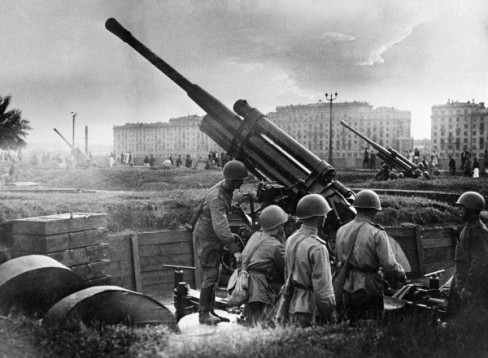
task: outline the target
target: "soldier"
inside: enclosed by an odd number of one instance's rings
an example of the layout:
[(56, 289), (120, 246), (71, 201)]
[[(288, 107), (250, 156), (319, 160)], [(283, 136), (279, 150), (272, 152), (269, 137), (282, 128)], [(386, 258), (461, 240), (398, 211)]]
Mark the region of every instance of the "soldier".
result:
[(243, 315), (249, 323), (253, 326), (262, 321), (266, 321), (272, 317), (273, 307), (277, 295), (279, 291), (280, 284), (283, 284), (284, 256), (284, 243), (285, 235), (283, 226), (288, 220), (288, 216), (283, 209), (276, 205), (270, 205), (264, 209), (260, 215), (260, 221), (262, 230), (253, 234), (246, 245), (242, 253), (242, 262), (246, 262), (250, 255), (252, 255), (248, 265), (249, 281), (249, 299), (244, 308)]
[(285, 251), (285, 271), (291, 273), (294, 290), (291, 298), (289, 312), (291, 321), (303, 327), (330, 322), (334, 323), (336, 321), (334, 293), (332, 283), (332, 277), (328, 251), (325, 243), (318, 235), (318, 230), (323, 227), (326, 216), (331, 209), (326, 201), (320, 194), (311, 194), (304, 196), (297, 204), (297, 215), (302, 224), (301, 228), (287, 239)]
[(243, 163), (239, 161), (234, 160), (227, 163), (223, 170), (224, 179), (211, 188), (204, 199), (202, 210), (194, 229), (193, 234), (193, 238), (195, 242), (199, 261), (202, 268), (203, 279), (200, 296), (199, 307), (199, 323), (204, 324), (211, 325), (228, 320), (216, 315), (213, 311), (213, 305), (215, 297), (215, 287), (219, 281), (220, 271), (220, 257), (219, 251), (221, 242), (234, 255), (237, 263), (241, 263), (241, 255), (240, 248), (235, 242), (227, 220), (227, 214), (231, 207), (233, 192), (243, 184), (243, 180), (248, 176), (247, 170)]
[(488, 303), (488, 228), (480, 221), (480, 212), (485, 209), (485, 200), (478, 192), (469, 191), (462, 194), (459, 198), (456, 203), (460, 208), (460, 214), (465, 223), (455, 250), (455, 264), (456, 270), (453, 281), (450, 288), (449, 303), (454, 312), (459, 308), (460, 299), (463, 302), (473, 301), (486, 304)]
[(336, 236), (336, 245), (338, 268), (344, 264), (351, 249), (353, 250), (349, 259), (349, 268), (343, 288), (344, 292), (343, 296), (345, 317), (352, 323), (359, 319), (379, 319), (383, 317), (384, 304), (383, 299), (383, 278), (379, 272), (380, 266), (385, 274), (390, 274), (400, 282), (405, 282), (405, 272), (401, 265), (397, 262), (393, 253), (386, 233), (382, 227), (373, 221), (381, 207), (378, 195), (370, 190), (362, 190), (357, 195), (353, 205), (357, 211), (357, 215), (354, 220), (340, 227)]

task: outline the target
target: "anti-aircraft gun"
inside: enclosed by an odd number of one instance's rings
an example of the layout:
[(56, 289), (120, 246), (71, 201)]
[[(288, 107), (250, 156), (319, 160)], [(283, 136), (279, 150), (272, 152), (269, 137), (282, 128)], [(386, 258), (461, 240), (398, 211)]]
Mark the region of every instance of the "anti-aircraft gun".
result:
[(66, 140), (62, 134), (55, 128), (54, 129), (54, 130), (68, 146), (69, 146), (71, 150), (71, 154), (75, 159), (78, 166), (87, 167), (91, 161), (89, 157), (84, 154), (79, 148), (76, 148)]
[[(268, 119), (264, 114), (253, 108), (244, 100), (238, 100), (233, 107), (235, 113), (214, 97), (197, 85), (192, 83), (145, 46), (115, 20), (111, 18), (106, 21), (106, 28), (134, 49), (185, 91), (189, 97), (207, 113), (201, 122), (200, 129), (212, 139), (232, 157), (243, 162), (247, 168), (260, 182), (257, 189), (256, 201), (263, 204), (261, 208), (271, 204), (279, 204), (289, 215), (294, 215), (297, 202), (304, 196), (310, 193), (317, 193), (324, 196), (333, 210), (327, 218), (325, 226), (334, 230), (355, 217), (355, 210), (351, 205), (355, 197), (352, 191), (334, 179), (335, 169), (327, 162), (319, 158)], [(251, 213), (235, 211), (229, 215), (230, 225), (256, 227), (259, 210), (254, 210), (254, 198), (251, 198)], [(239, 229), (230, 227), (235, 233), (239, 233)], [(233, 221), (237, 217), (242, 219)]]
[(355, 129), (346, 122), (341, 120), (340, 124), (345, 127), (364, 140), (374, 148), (377, 152), (380, 159), (391, 167), (404, 174), (405, 177), (416, 178), (421, 175), (422, 172), (418, 169), (418, 166), (402, 155), (397, 151), (391, 148), (387, 149), (375, 142), (370, 139)]

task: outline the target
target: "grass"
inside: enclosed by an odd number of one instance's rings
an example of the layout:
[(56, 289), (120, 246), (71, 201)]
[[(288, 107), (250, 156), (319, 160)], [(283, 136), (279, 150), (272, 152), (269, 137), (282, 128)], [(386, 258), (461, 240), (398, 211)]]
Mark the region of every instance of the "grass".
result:
[[(113, 168), (97, 167), (70, 170), (32, 167), (21, 167), (18, 180), (37, 182), (48, 188), (72, 188), (81, 190), (70, 193), (22, 193), (0, 192), (0, 222), (20, 218), (40, 216), (72, 211), (79, 212), (108, 213), (108, 228), (110, 232), (159, 230), (164, 229), (174, 230), (183, 227), (193, 210), (204, 196), (207, 189), (223, 178), (220, 170), (208, 170), (198, 171), (186, 168), (165, 170), (161, 169), (118, 167)], [(405, 222), (427, 225), (439, 225), (447, 223), (459, 223), (457, 209), (448, 203), (421, 197), (404, 197), (381, 195), (384, 210), (379, 213), (376, 221), (383, 226), (395, 226)], [(383, 182), (372, 181), (373, 172), (350, 172), (337, 173), (337, 179), (349, 187), (360, 188), (386, 188), (410, 190), (433, 190), (453, 193), (461, 193), (466, 190), (476, 190), (488, 196), (488, 188), (486, 178), (472, 179), (444, 177), (429, 181), (411, 179)], [(257, 184), (249, 184), (242, 187), (242, 192), (254, 192)]]
[[(363, 322), (355, 327), (350, 327), (345, 324), (304, 329), (291, 326), (274, 328), (245, 328), (223, 331), (217, 335), (187, 336), (171, 333), (162, 326), (142, 328), (133, 328), (122, 326), (107, 326), (98, 331), (80, 324), (74, 325), (67, 330), (49, 329), (30, 319), (25, 318), (11, 321), (25, 346), (22, 357), (171, 357), (179, 358), (190, 357), (206, 358), (217, 357), (237, 357), (248, 358), (261, 357), (272, 358), (295, 357), (299, 358), (326, 357), (424, 357), (428, 358), (455, 357), (488, 357), (488, 332), (485, 328), (488, 320), (488, 309), (475, 306), (467, 306), (458, 316), (446, 322), (440, 322), (431, 318), (429, 313), (416, 311), (400, 316), (391, 317), (383, 323)], [(7, 354), (6, 345), (0, 345), (0, 354), (11, 357), (18, 356)], [(7, 334), (0, 328), (0, 335), (5, 341)]]
[[(469, 307), (446, 325), (432, 325), (432, 319), (424, 314), (410, 314), (389, 321), (383, 325), (369, 323), (353, 328), (342, 325), (305, 329), (290, 327), (272, 329), (256, 328), (224, 332), (217, 337), (189, 337), (170, 333), (163, 327), (140, 328), (134, 329), (122, 326), (108, 326), (99, 331), (81, 325), (62, 331), (47, 329), (38, 322), (27, 318), (8, 319), (0, 317), (0, 356), (13, 357), (264, 357), (321, 357), (325, 356), (356, 357), (488, 357), (488, 332), (485, 328), (488, 321), (488, 311), (477, 307)], [(126, 230), (143, 231), (157, 229), (176, 229), (184, 223), (207, 189), (221, 179), (221, 172), (216, 170), (196, 171), (186, 169), (152, 170), (141, 168), (97, 168), (65, 170), (30, 167), (21, 167), (19, 181), (35, 181), (52, 188), (72, 188), (87, 189), (72, 193), (32, 193), (0, 192), (0, 221), (71, 211), (107, 213), (110, 232), (117, 232)], [(383, 209), (378, 217), (378, 222), (386, 226), (404, 222), (423, 224), (459, 223), (456, 209), (448, 203), (426, 198), (381, 195)], [(371, 180), (372, 172), (351, 172), (337, 173), (337, 179), (349, 187), (360, 188), (387, 188), (417, 190), (432, 190), (460, 193), (466, 190), (476, 190), (488, 196), (486, 179), (441, 178), (430, 181), (407, 179), (390, 182), (378, 182)], [(246, 192), (254, 190), (252, 185), (242, 189)]]

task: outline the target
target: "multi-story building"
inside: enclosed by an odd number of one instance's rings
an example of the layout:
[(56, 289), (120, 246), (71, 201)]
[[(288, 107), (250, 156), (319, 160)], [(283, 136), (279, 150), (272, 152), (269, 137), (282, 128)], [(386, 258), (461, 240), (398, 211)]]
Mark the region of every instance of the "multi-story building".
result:
[[(391, 147), (403, 154), (413, 146), (413, 140), (410, 136), (411, 115), (409, 111), (398, 110), (393, 108), (380, 107), (375, 109), (366, 102), (344, 102), (333, 104), (332, 111), (333, 139), (333, 164), (338, 167), (354, 167), (361, 164), (365, 147), (372, 149), (366, 142), (341, 125), (339, 121), (344, 120), (354, 128), (374, 141), (387, 148)], [(199, 157), (206, 158), (210, 150), (221, 154), (223, 150), (205, 134), (199, 130), (199, 125), (203, 117), (194, 115), (185, 117), (170, 119), (169, 123), (143, 123), (129, 124), (114, 127), (114, 148), (117, 153), (130, 151), (140, 160), (146, 156), (153, 154), (158, 159), (164, 159), (170, 156), (176, 157), (180, 154), (183, 158), (189, 153), (194, 159)], [(329, 128), (330, 108), (328, 103), (319, 102), (311, 104), (277, 107), (275, 112), (268, 113), (268, 118), (320, 158), (327, 160), (329, 151)]]
[[(413, 140), (410, 135), (411, 115), (409, 111), (399, 110), (389, 107), (374, 108), (366, 102), (355, 102), (333, 103), (332, 110), (332, 158), (335, 166), (342, 167), (358, 166), (362, 161), (365, 147), (372, 149), (365, 141), (340, 124), (342, 120), (375, 142), (386, 148), (392, 148), (403, 154), (413, 147)], [(267, 116), (281, 128), (322, 159), (328, 160), (329, 147), (330, 103), (319, 102), (314, 104), (277, 107), (276, 112), (271, 113)]]
[(488, 147), (488, 111), (482, 101), (478, 105), (473, 101), (469, 102), (448, 101), (447, 104), (432, 106), (431, 125), (431, 130), (432, 146), (438, 148), (438, 152), (441, 158), (447, 158), (450, 154), (459, 164), (460, 154), (465, 148), (471, 153), (472, 157), (476, 157), (480, 160), (484, 160), (484, 152)]
[(220, 154), (223, 150), (205, 134), (199, 130), (199, 125), (203, 117), (195, 115), (190, 116), (170, 119), (168, 123), (130, 123), (120, 126), (114, 126), (114, 149), (116, 153), (125, 152), (132, 152), (136, 160), (136, 164), (141, 162), (145, 156), (153, 155), (161, 165), (163, 160), (171, 156), (175, 159), (180, 155), (183, 159), (189, 154), (193, 159), (204, 158), (208, 157), (209, 152), (214, 151)]

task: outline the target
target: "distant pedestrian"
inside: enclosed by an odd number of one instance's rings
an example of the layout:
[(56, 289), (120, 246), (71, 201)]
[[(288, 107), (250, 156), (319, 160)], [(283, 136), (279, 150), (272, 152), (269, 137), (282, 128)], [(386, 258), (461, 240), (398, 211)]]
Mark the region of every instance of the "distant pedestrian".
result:
[(134, 158), (132, 152), (129, 152), (128, 161), (129, 164), (132, 168), (134, 164)]
[(151, 168), (155, 166), (155, 162), (156, 160), (154, 156), (154, 155), (151, 154), (149, 161), (149, 165)]
[(183, 162), (181, 156), (182, 155), (179, 155), (176, 161), (176, 167), (183, 167)]
[(439, 156), (436, 149), (438, 148), (436, 147), (434, 147), (433, 151), (431, 156), (433, 164), (433, 168), (431, 168), (431, 170), (435, 170), (439, 165)]
[(449, 165), (448, 163), (449, 168), (449, 172), (451, 175), (455, 175), (456, 173), (456, 165), (455, 160), (451, 157), (453, 156), (449, 155)]
[(370, 164), (369, 168), (372, 169), (376, 169), (375, 165), (376, 159), (376, 154), (372, 151), (371, 150), (370, 157)]
[(488, 150), (485, 150), (484, 155), (483, 170), (485, 174), (488, 174)]
[(190, 168), (192, 167), (192, 159), (190, 155), (191, 154), (187, 154), (186, 156), (185, 163), (185, 167)]
[(479, 171), (480, 165), (478, 159), (475, 157), (474, 156), (473, 163), (473, 178), (479, 178)]
[(423, 164), (424, 170), (425, 171), (429, 171), (430, 167), (429, 169), (429, 165), (427, 161), (426, 160), (425, 156), (424, 155), (421, 163)]
[(408, 152), (408, 156), (406, 157), (410, 160), (409, 161), (413, 163), (414, 161), (414, 154), (411, 148), (410, 150), (409, 148)]
[(150, 163), (149, 156), (146, 155), (143, 162), (144, 164), (144, 166), (149, 167), (150, 165)]
[(414, 158), (414, 163), (417, 164), (419, 163), (420, 155), (420, 153), (418, 149), (416, 147), (414, 150), (414, 155), (413, 160)]
[(363, 169), (368, 169), (369, 167), (369, 163), (370, 155), (367, 147), (366, 146), (364, 151), (363, 158)]
[(465, 177), (471, 177), (472, 175), (471, 164), (470, 155), (468, 155), (465, 161), (464, 166), (463, 172)]
[(465, 145), (462, 153), (461, 151), (460, 159), (461, 157), (461, 169), (464, 170), (465, 164), (467, 160), (470, 155), (470, 152), (467, 151), (467, 147)]

